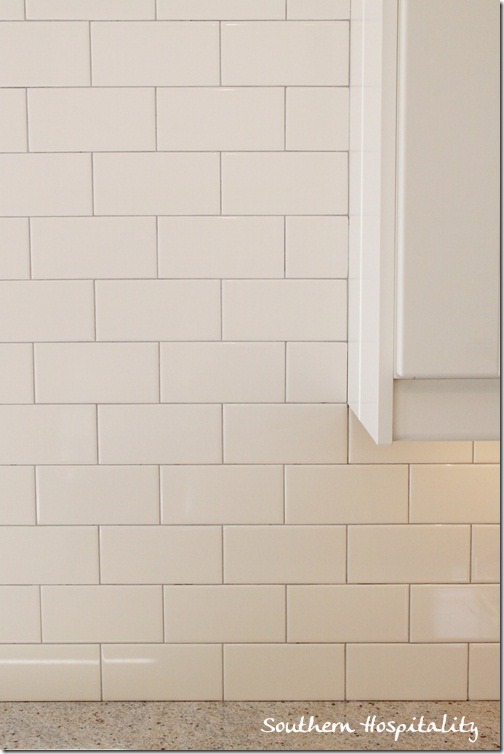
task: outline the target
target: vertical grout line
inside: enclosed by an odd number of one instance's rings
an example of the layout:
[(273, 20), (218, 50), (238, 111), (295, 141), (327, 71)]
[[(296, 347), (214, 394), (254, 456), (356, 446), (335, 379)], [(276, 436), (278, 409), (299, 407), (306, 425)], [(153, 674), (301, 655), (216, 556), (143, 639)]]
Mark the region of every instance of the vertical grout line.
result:
[(223, 338), (223, 282), (221, 278), (219, 282), (220, 284), (220, 339), (222, 342)]
[(287, 277), (286, 274), (287, 248), (287, 223), (286, 221), (287, 219), (285, 215), (283, 218), (283, 241), (284, 249), (283, 247), (284, 255), (284, 266), (283, 275), (284, 279)]
[(408, 643), (411, 643), (411, 584), (408, 584), (408, 602), (407, 627)]
[(27, 217), (28, 225), (28, 248), (29, 256), (28, 254), (29, 276), (32, 280), (32, 243), (31, 234), (32, 236), (31, 227), (31, 217)]
[(345, 641), (343, 648), (343, 678), (344, 684), (343, 695), (343, 699), (347, 702), (347, 644)]
[(36, 526), (39, 522), (39, 518), (38, 499), (37, 491), (38, 489), (37, 478), (37, 469), (36, 465), (33, 466), (34, 482), (34, 498), (35, 518), (35, 522)]
[(282, 468), (283, 468), (283, 474), (282, 479), (283, 485), (282, 489), (283, 501), (283, 519), (282, 523), (285, 524), (286, 522), (286, 492), (285, 494), (286, 486), (285, 480), (286, 472), (286, 468), (285, 463)]
[(473, 539), (473, 526), (474, 525), (470, 524), (469, 529), (470, 536), (469, 547), (469, 583), (472, 583), (472, 561)]
[(103, 583), (102, 582), (101, 566), (101, 562), (100, 533), (100, 525), (98, 525), (97, 528), (97, 532), (98, 554), (98, 566), (99, 584)]
[(89, 51), (89, 52), (90, 86), (94, 85), (93, 84), (93, 80), (92, 57), (92, 40), (91, 25), (91, 21), (89, 21), (88, 26)]
[(466, 695), (468, 701), (470, 697), (470, 647), (470, 643), (467, 643), (467, 688)]
[(222, 177), (222, 150), (219, 154), (219, 214), (222, 215), (223, 203)]
[(157, 99), (158, 90), (157, 87), (154, 87), (154, 137), (155, 151), (159, 150), (158, 149), (158, 127), (157, 110), (158, 106)]
[(407, 519), (408, 525), (411, 521), (411, 464), (408, 464), (408, 472), (407, 493), (408, 511)]
[(158, 18), (157, 0), (154, 0), (154, 20), (157, 20)]
[(43, 614), (42, 607), (42, 589), (41, 585), (38, 586), (39, 596), (39, 609), (40, 631), (40, 643), (43, 643), (43, 631), (42, 612)]
[(26, 0), (24, 0), (23, 4), (23, 8), (24, 20), (28, 19), (27, 18), (26, 5)]
[(345, 583), (348, 583), (348, 570), (349, 548), (348, 544), (349, 526), (345, 524)]
[(222, 701), (226, 700), (225, 699), (225, 683), (224, 662), (224, 644), (221, 644), (221, 673), (222, 695)]
[(288, 366), (288, 352), (287, 341), (285, 341), (284, 346), (284, 403), (288, 403), (288, 391), (287, 380), (288, 376), (287, 372)]
[(26, 144), (27, 152), (31, 151), (30, 150), (29, 135), (29, 125), (28, 102), (28, 88), (25, 88), (25, 106), (26, 114), (25, 112), (26, 118)]
[(285, 85), (284, 90), (284, 114), (283, 112), (284, 118), (284, 144), (283, 148), (285, 152), (287, 148), (286, 144), (287, 140), (287, 88)]
[(165, 586), (163, 583), (161, 586), (161, 593), (162, 599), (161, 603), (162, 611), (162, 643), (166, 643), (165, 626), (165, 591), (164, 593)]
[(475, 443), (473, 440), (472, 445), (472, 462), (474, 465), (475, 461)]
[(91, 196), (92, 201), (91, 203), (92, 209), (92, 213), (93, 217), (95, 214), (94, 181), (94, 155), (91, 151), (90, 155), (91, 163)]
[(222, 46), (221, 42), (222, 34), (222, 24), (219, 20), (218, 33), (218, 37), (219, 59), (219, 86), (223, 85), (222, 84)]
[(221, 525), (221, 579), (221, 583), (224, 584), (225, 583), (224, 564), (224, 525)]
[(94, 341), (97, 341), (97, 321), (96, 298), (96, 281), (95, 278), (92, 282), (93, 290), (93, 337)]
[(161, 492), (162, 488), (161, 475), (161, 465), (158, 465), (158, 524), (161, 524), (162, 520), (162, 499)]
[(158, 280), (159, 278), (159, 265), (159, 216), (156, 215), (155, 219), (156, 229), (156, 234), (155, 232), (156, 238), (156, 273)]
[(95, 412), (96, 434), (96, 455), (97, 459), (96, 462), (98, 466), (100, 464), (99, 445), (99, 415), (98, 404), (95, 404)]
[(287, 19), (288, 15), (288, 7), (287, 9), (288, 4), (288, 0), (285, 0), (285, 19)]
[(221, 407), (221, 464), (225, 464), (224, 455), (224, 405), (222, 402)]
[(157, 370), (158, 382), (158, 403), (161, 403), (161, 348), (161, 344), (159, 341), (157, 344), (157, 350), (158, 366)]
[(35, 343), (31, 343), (32, 349), (32, 371), (33, 393), (33, 402), (35, 405), (37, 401), (36, 390), (36, 381), (35, 358)]
[(100, 682), (100, 700), (103, 701), (103, 646), (100, 642), (99, 646), (99, 650)]

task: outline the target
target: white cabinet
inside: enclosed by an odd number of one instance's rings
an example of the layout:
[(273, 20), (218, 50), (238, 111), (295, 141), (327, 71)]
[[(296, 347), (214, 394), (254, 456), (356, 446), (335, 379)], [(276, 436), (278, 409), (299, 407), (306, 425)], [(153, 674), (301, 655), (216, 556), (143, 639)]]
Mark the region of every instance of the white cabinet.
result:
[(386, 443), (394, 439), (496, 439), (499, 428), (499, 8), (498, 0), (352, 0), (351, 37), (350, 252), (349, 301), (349, 404), (377, 443)]

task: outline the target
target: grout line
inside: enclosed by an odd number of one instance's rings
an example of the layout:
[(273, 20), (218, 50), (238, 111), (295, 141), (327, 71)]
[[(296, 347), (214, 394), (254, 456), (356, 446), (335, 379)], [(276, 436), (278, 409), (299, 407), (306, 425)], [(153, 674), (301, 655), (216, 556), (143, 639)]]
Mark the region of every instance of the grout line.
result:
[(25, 88), (25, 99), (26, 121), (26, 151), (30, 153), (29, 132), (29, 124), (28, 101), (28, 88)]
[(220, 279), (220, 341), (223, 341), (223, 281), (224, 280)]
[(346, 641), (343, 646), (343, 677), (344, 685), (343, 694), (343, 698), (346, 702), (347, 698), (347, 646), (348, 646)]
[(99, 655), (100, 677), (100, 700), (103, 701), (103, 646), (101, 642), (99, 645)]
[(159, 216), (155, 215), (156, 231), (156, 278), (159, 279), (160, 277), (159, 273), (160, 271), (160, 266), (159, 243)]
[(165, 594), (164, 590), (165, 586), (163, 583), (161, 586), (161, 594), (162, 598), (161, 602), (162, 612), (162, 642), (164, 643), (166, 642), (165, 625)]
[(348, 584), (349, 558), (349, 526), (345, 524), (345, 581), (344, 583)]
[(287, 87), (284, 87), (284, 110), (283, 114), (284, 118), (284, 152), (287, 148), (286, 144), (287, 138)]
[(407, 501), (408, 505), (407, 510), (407, 523), (409, 524), (411, 521), (411, 464), (408, 464), (408, 477), (407, 486), (408, 490), (407, 495)]
[(411, 605), (412, 599), (411, 588), (411, 584), (408, 584), (408, 605), (407, 624), (408, 628), (407, 631), (408, 639), (408, 643), (411, 643)]
[(288, 587), (286, 583), (285, 588), (285, 643), (289, 642), (288, 641)]
[(287, 251), (287, 218), (285, 215), (283, 218), (283, 245), (284, 259), (283, 278), (286, 279), (286, 273)]
[(221, 646), (221, 671), (222, 693), (222, 701), (226, 700), (225, 699), (225, 681), (224, 662), (225, 662), (224, 658), (225, 654), (224, 649), (224, 643), (222, 643)]
[(158, 467), (158, 520), (159, 518), (158, 524), (162, 526), (162, 492), (161, 467), (161, 463)]
[(287, 466), (283, 465), (283, 474), (282, 478), (283, 486), (283, 520), (282, 522), (285, 526), (286, 522), (286, 491), (285, 493), (286, 487), (286, 483), (285, 479), (286, 475), (286, 467)]
[(38, 488), (37, 483), (37, 470), (36, 465), (33, 466), (34, 482), (34, 497), (35, 519), (35, 525), (38, 525), (40, 516), (39, 517), (38, 502), (38, 497), (37, 492)]
[(219, 57), (219, 86), (222, 86), (222, 23), (223, 22), (219, 21), (218, 32), (218, 37)]
[(98, 582), (100, 586), (102, 583), (101, 562), (101, 557), (100, 536), (100, 525), (96, 526), (97, 532), (98, 554)]
[(218, 213), (221, 217), (223, 214), (223, 193), (222, 170), (222, 152), (219, 152), (219, 213)]
[(155, 114), (154, 121), (154, 137), (155, 151), (158, 152), (158, 124), (157, 115), (158, 105), (157, 98), (158, 100), (157, 91), (157, 87), (154, 87), (154, 116)]
[(466, 693), (467, 699), (468, 701), (470, 698), (470, 679), (471, 661), (470, 644), (468, 641), (467, 646), (467, 689)]
[(224, 525), (220, 525), (221, 533), (221, 585), (225, 584), (224, 561)]
[(158, 360), (157, 370), (158, 382), (158, 401), (161, 405), (161, 383), (162, 379), (161, 374), (161, 342), (158, 342), (157, 356)]
[(90, 155), (91, 161), (91, 197), (92, 203), (91, 201), (92, 212), (91, 216), (95, 216), (95, 198), (94, 193), (95, 195), (94, 178), (94, 155), (91, 151)]
[[(35, 342), (30, 345), (32, 346), (31, 350), (32, 358), (32, 371), (33, 401), (33, 405), (37, 403), (36, 388), (36, 380), (35, 357)], [(30, 403), (25, 405), (31, 405)], [(6, 405), (8, 404), (3, 404)]]
[(42, 606), (42, 586), (40, 585), (38, 586), (39, 600), (39, 609), (40, 631), (40, 642), (43, 643), (43, 626), (42, 613), (43, 615)]
[(89, 53), (89, 58), (90, 86), (94, 85), (93, 84), (93, 80), (92, 59), (92, 44), (91, 25), (91, 21), (89, 21), (88, 26)]
[(94, 404), (95, 406), (95, 413), (96, 435), (96, 464), (92, 465), (100, 465), (99, 442), (99, 411), (98, 404)]
[(32, 233), (31, 228), (31, 219), (32, 218), (28, 217), (28, 250), (29, 254), (28, 255), (29, 277), (30, 280), (33, 280), (32, 271), (32, 241), (31, 237)]
[(474, 529), (472, 524), (470, 524), (469, 545), (469, 583), (472, 583), (472, 560), (473, 540), (473, 533)]
[(23, 11), (24, 19), (22, 20), (26, 20), (27, 19), (26, 4), (26, 0), (23, 0)]

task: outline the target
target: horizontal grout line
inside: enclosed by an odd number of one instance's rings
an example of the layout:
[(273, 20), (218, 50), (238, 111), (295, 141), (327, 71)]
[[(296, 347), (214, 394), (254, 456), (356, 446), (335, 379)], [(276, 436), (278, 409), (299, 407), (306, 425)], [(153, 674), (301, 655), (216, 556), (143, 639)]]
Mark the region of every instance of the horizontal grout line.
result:
[(5, 19), (1, 23), (24, 23), (28, 22), (37, 23), (71, 23), (80, 24), (84, 23), (99, 24), (134, 23), (140, 23), (155, 24), (161, 22), (172, 24), (202, 24), (210, 26), (214, 26), (218, 23), (234, 25), (245, 23), (308, 23), (324, 25), (328, 23), (336, 23), (349, 24), (350, 18), (287, 18), (283, 17), (277, 18), (266, 18), (262, 17), (250, 18), (210, 18), (160, 18), (159, 16), (156, 18), (130, 18), (126, 19), (116, 18), (105, 19), (83, 18), (41, 18)]
[(40, 85), (31, 85), (26, 84), (8, 85), (1, 86), (1, 89), (51, 90), (72, 89), (151, 89), (155, 88), (160, 89), (224, 89), (228, 88), (247, 89), (280, 89), (284, 88), (309, 89), (351, 89), (349, 84), (262, 84), (196, 84), (192, 85), (184, 84), (160, 84), (152, 83), (136, 85), (124, 84), (99, 84), (95, 85), (87, 84), (58, 84), (42, 86)]
[(60, 155), (65, 154), (74, 155), (95, 154), (118, 155), (126, 156), (135, 155), (173, 154), (182, 155), (217, 154), (227, 155), (286, 154), (349, 154), (349, 149), (286, 149), (282, 147), (278, 149), (227, 149), (223, 150), (209, 149), (192, 149), (188, 148), (178, 149), (162, 149), (158, 148), (131, 150), (98, 150), (80, 149), (68, 150), (51, 150), (47, 151), (30, 149), (30, 150), (0, 152), (0, 156), (17, 155)]
[[(222, 467), (244, 466), (248, 467), (261, 466), (276, 467), (284, 465), (294, 467), (326, 467), (341, 466), (345, 467), (376, 466), (384, 467), (389, 466), (404, 466), (410, 463), (418, 466), (433, 465), (437, 466), (450, 465), (474, 465), (469, 461), (431, 461), (417, 462), (389, 462), (367, 461), (350, 461), (346, 463), (315, 462), (311, 461), (307, 462), (278, 461), (272, 462), (260, 462), (254, 461), (202, 463), (189, 462), (185, 463), (172, 463), (164, 461), (134, 462), (122, 463), (118, 462), (112, 463), (90, 463), (86, 462), (62, 463), (48, 462), (0, 463), (0, 468), (7, 467), (59, 467), (63, 468), (76, 466), (82, 468), (107, 467), (111, 466), (132, 467), (158, 466), (175, 467), (201, 466)], [(53, 404), (57, 405), (96, 405), (94, 404)], [(477, 466), (492, 465), (486, 463), (484, 464), (473, 464)], [(238, 406), (247, 404), (234, 404)], [(23, 405), (34, 405), (32, 404), (19, 404)], [(492, 464), (498, 466), (498, 462)]]
[(486, 525), (493, 526), (498, 525), (499, 521), (491, 522), (441, 522), (437, 521), (427, 522), (389, 522), (351, 523), (347, 522), (337, 523), (328, 522), (316, 523), (292, 523), (288, 522), (268, 523), (226, 523), (222, 522), (210, 523), (197, 523), (193, 522), (183, 523), (161, 523), (157, 522), (140, 524), (136, 523), (113, 523), (109, 524), (101, 523), (63, 523), (8, 524), (2, 524), (1, 528), (9, 528), (13, 527), (27, 529), (54, 528), (94, 528), (98, 527), (109, 528), (127, 527), (132, 528), (160, 528), (170, 529), (183, 527), (187, 528), (210, 527), (216, 528), (225, 527), (232, 527), (249, 528), (253, 527), (272, 528), (290, 528), (301, 527), (308, 528), (312, 527), (323, 528), (364, 527), (389, 527), (398, 526), (411, 528), (420, 526), (436, 528), (443, 527), (469, 527), (473, 525)]
[(257, 281), (261, 282), (292, 281), (308, 282), (315, 281), (334, 281), (336, 280), (347, 281), (348, 277), (279, 277), (189, 277), (175, 277), (113, 277), (109, 278), (99, 277), (85, 277), (63, 278), (59, 277), (45, 278), (34, 277), (30, 278), (0, 278), (0, 283), (23, 282), (94, 282), (130, 282), (169, 281), (173, 282), (184, 281), (221, 281), (225, 282), (242, 281)]
[(329, 217), (349, 217), (348, 213), (302, 214), (290, 214), (280, 215), (279, 213), (265, 214), (256, 213), (242, 214), (217, 213), (205, 214), (134, 214), (106, 214), (56, 215), (29, 215), (25, 214), (11, 215), (0, 215), (0, 219), (51, 219), (62, 220), (66, 219), (111, 218), (117, 219), (134, 217), (145, 218), (187, 218), (191, 219), (196, 218), (235, 218), (239, 217), (246, 218), (263, 218), (284, 217), (291, 218), (308, 217), (312, 218)]

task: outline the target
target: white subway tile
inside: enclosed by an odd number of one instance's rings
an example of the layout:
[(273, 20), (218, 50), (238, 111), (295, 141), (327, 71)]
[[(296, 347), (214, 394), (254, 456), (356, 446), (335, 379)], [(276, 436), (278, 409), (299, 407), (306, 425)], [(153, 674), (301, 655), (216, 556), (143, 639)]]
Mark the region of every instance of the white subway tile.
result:
[(0, 624), (0, 643), (20, 643), (39, 642), (41, 635), (39, 590), (38, 586), (0, 586), (0, 613), (2, 617)]
[(26, 123), (27, 119), (26, 110), (26, 94), (24, 89), (4, 89), (0, 91), (0, 152), (25, 152), (27, 149), (27, 130)]
[(411, 641), (432, 643), (441, 642), (495, 642), (499, 640), (499, 585), (478, 585), (411, 585)]
[(220, 285), (218, 281), (100, 281), (96, 283), (97, 340), (157, 341), (162, 340), (220, 340)]
[(286, 94), (286, 149), (291, 150), (348, 150), (349, 142), (349, 89), (345, 87), (288, 87)]
[(164, 590), (165, 641), (173, 643), (283, 642), (285, 637), (285, 589), (281, 586), (236, 586), (220, 585), (216, 586), (167, 586)]
[(411, 521), (415, 523), (495, 523), (499, 521), (500, 507), (500, 471), (498, 465), (439, 465), (411, 465), (410, 504)]
[(0, 436), (0, 464), (89, 464), (96, 463), (96, 415), (94, 406), (86, 405), (77, 406), (61, 405), (2, 405), (0, 409), (0, 425), (2, 429)]
[(159, 491), (158, 468), (154, 466), (42, 466), (37, 468), (37, 498), (38, 520), (40, 524), (63, 524), (74, 525), (97, 524), (155, 524), (159, 522)]
[(11, 526), (0, 528), (0, 584), (89, 584), (98, 582), (98, 540), (96, 527), (36, 526)]
[(99, 449), (99, 462), (105, 464), (175, 464), (222, 463), (221, 405), (192, 405), (110, 405), (100, 406), (98, 411)]
[(469, 700), (500, 700), (500, 645), (496, 643), (494, 644), (470, 644), (469, 649)]
[(316, 463), (346, 463), (346, 433), (347, 413), (345, 405), (303, 405), (236, 405), (224, 406), (224, 459), (226, 463), (299, 463), (303, 464)]
[(90, 215), (92, 211), (91, 170), (91, 158), (89, 154), (18, 154), (0, 154), (0, 171), (3, 177), (0, 193), (0, 214), (4, 216), (75, 215)]
[(309, 403), (346, 403), (347, 389), (347, 343), (287, 343), (287, 370), (286, 375), (287, 401), (296, 403), (300, 402)]
[(95, 154), (94, 159), (94, 182), (95, 210), (97, 215), (166, 215), (219, 214), (220, 198), (219, 155), (211, 153), (147, 153)]
[(359, 586), (348, 585), (340, 586), (315, 586), (287, 586), (287, 619), (288, 631), (287, 638), (289, 642), (395, 642), (408, 641), (408, 586), (395, 585)]
[(161, 88), (157, 90), (157, 120), (158, 150), (214, 151), (235, 150), (284, 150), (284, 92), (282, 88), (193, 88)]
[(344, 217), (329, 216), (325, 217), (311, 217), (295, 216), (286, 218), (286, 277), (293, 278), (345, 278), (347, 274), (348, 248), (348, 219)]
[(248, 466), (217, 465), (213, 466), (168, 466), (161, 469), (162, 524), (278, 524), (283, 522), (283, 470), (281, 466)]
[(228, 583), (340, 583), (345, 581), (345, 562), (346, 558), (345, 527), (327, 526), (229, 526), (224, 528), (224, 580)]
[(465, 441), (452, 442), (440, 441), (396, 441), (389, 445), (383, 445), (379, 446), (375, 443), (351, 410), (350, 412), (349, 425), (349, 462), (359, 464), (388, 463), (472, 463), (472, 443)]
[(99, 647), (91, 645), (45, 645), (39, 644), (18, 646), (14, 645), (0, 646), (0, 701), (96, 701), (100, 700), (100, 666)]
[(290, 19), (350, 19), (350, 0), (287, 0), (287, 17)]
[(0, 346), (0, 403), (10, 404), (29, 403), (33, 403), (33, 361), (31, 344), (2, 344)]
[(47, 343), (35, 345), (35, 378), (37, 403), (156, 403), (159, 397), (159, 371), (158, 346), (154, 343)]
[(31, 223), (32, 274), (34, 278), (50, 279), (107, 278), (153, 278), (157, 277), (156, 246), (156, 222), (154, 217), (79, 217), (75, 218), (32, 218)]
[(93, 88), (30, 89), (28, 93), (29, 133), (30, 150), (35, 152), (126, 151), (155, 150), (155, 94), (153, 89), (126, 88)]
[(265, 645), (243, 644), (224, 646), (224, 697), (226, 701), (238, 700), (255, 701), (326, 700), (344, 700), (344, 645), (289, 645), (275, 644)]
[(335, 465), (330, 466), (318, 465), (298, 465), (285, 467), (286, 522), (293, 524), (360, 524), (383, 523), (408, 523), (408, 467), (404, 465), (365, 466)]
[(282, 278), (284, 273), (284, 221), (282, 217), (163, 217), (159, 218), (159, 277), (174, 278)]
[(36, 520), (35, 513), (35, 474), (32, 466), (0, 466), (0, 525), (9, 525), (16, 524), (20, 525), (35, 524)]
[(346, 340), (346, 281), (306, 280), (250, 280), (246, 281), (223, 281), (223, 340), (299, 340), (303, 341)]
[(90, 80), (89, 28), (87, 23), (57, 22), (27, 22), (20, 24), (14, 21), (2, 23), (0, 30), (0, 87), (89, 86)]
[(158, 19), (185, 20), (218, 20), (285, 19), (285, 0), (158, 0)]
[(270, 402), (283, 402), (285, 398), (285, 346), (281, 343), (162, 343), (161, 348), (161, 401), (171, 403), (190, 403), (241, 402), (245, 403)]
[(416, 700), (465, 700), (467, 696), (467, 644), (438, 645), (390, 644), (348, 644), (346, 657), (347, 665), (347, 700)]
[(200, 86), (219, 85), (219, 24), (209, 22), (174, 23), (158, 21), (154, 22), (111, 22), (93, 23), (91, 29), (93, 82), (95, 86)]
[(42, 616), (42, 629), (44, 642), (74, 643), (95, 642), (148, 642), (163, 641), (162, 587), (154, 586), (119, 586), (95, 585), (93, 586), (43, 586), (41, 592)]
[(149, 526), (118, 526), (101, 528), (101, 573), (103, 583), (132, 584), (173, 584), (222, 583), (222, 547), (220, 526), (181, 526), (171, 527)]
[(230, 152), (222, 154), (222, 209), (225, 214), (264, 215), (306, 215), (347, 214), (348, 179), (347, 174), (347, 157), (346, 153), (310, 152), (269, 152), (249, 154), (238, 152)]
[(500, 527), (497, 525), (482, 526), (474, 525), (472, 529), (471, 570), (471, 582), (499, 582), (500, 576)]
[(92, 282), (82, 281), (47, 282), (35, 281), (24, 281), (20, 282), (0, 282), (0, 342), (37, 341), (92, 340), (94, 335), (93, 295)]
[(383, 525), (371, 526), (349, 526), (348, 533), (348, 581), (355, 583), (379, 583), (466, 582), (469, 578), (470, 527), (453, 525)]
[(230, 85), (346, 85), (348, 81), (348, 64), (349, 32), (347, 23), (287, 22), (267, 22), (222, 23), (222, 84)]
[(500, 463), (500, 441), (476, 441), (474, 444), (474, 463)]
[(27, 19), (41, 19), (96, 20), (114, 20), (155, 19), (155, 0), (26, 0)]
[(0, 218), (0, 242), (2, 250), (0, 256), (0, 279), (26, 279), (30, 277), (29, 227), (27, 218)]
[(24, 0), (0, 0), (0, 20), (4, 21), (9, 20), (24, 20)]
[(222, 699), (222, 650), (220, 645), (107, 645), (102, 647), (103, 667), (103, 700), (143, 700), (178, 701), (201, 700), (206, 701)]

